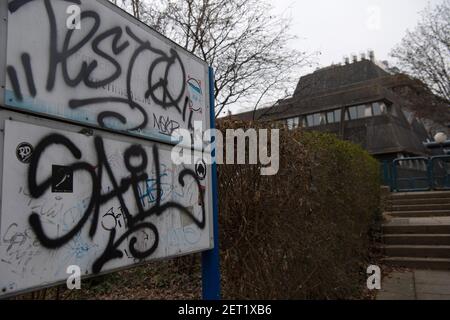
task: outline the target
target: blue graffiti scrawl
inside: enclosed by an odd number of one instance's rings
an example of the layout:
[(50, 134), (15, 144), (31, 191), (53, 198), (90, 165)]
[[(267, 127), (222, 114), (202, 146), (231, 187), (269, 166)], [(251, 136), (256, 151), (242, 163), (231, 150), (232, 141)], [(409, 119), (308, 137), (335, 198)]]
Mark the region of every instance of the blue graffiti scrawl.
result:
[(191, 112), (195, 112), (202, 113), (202, 106), (204, 105), (203, 92), (201, 85), (201, 81), (189, 77), (188, 84), (189, 104), (189, 108)]

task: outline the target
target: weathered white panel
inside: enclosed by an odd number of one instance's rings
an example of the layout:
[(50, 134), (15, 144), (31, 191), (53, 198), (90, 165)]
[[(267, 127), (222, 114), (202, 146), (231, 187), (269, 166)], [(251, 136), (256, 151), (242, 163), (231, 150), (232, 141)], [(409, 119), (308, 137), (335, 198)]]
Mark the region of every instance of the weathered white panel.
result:
[(31, 117), (3, 115), (0, 120), (3, 131), (0, 147), (4, 141), (1, 217), (0, 222), (0, 296), (53, 284), (67, 279), (66, 268), (71, 265), (79, 265), (84, 275), (91, 275), (129, 266), (145, 260), (172, 257), (212, 249), (212, 208), (210, 170), (201, 166), (201, 160), (196, 161), (197, 166), (173, 166), (170, 156), (171, 147), (112, 134), (96, 132), (91, 136), (84, 134), (83, 128)]
[[(10, 107), (119, 131), (126, 132), (165, 142), (170, 142), (170, 134), (178, 127), (192, 129), (194, 121), (202, 121), (204, 130), (209, 128), (209, 112), (208, 69), (205, 63), (182, 49), (106, 1), (96, 0), (65, 1), (61, 0), (9, 0), (7, 38), (7, 77), (4, 103)], [(81, 28), (73, 30), (66, 27), (72, 20), (71, 11), (67, 13), (68, 7), (78, 2), (81, 9)]]

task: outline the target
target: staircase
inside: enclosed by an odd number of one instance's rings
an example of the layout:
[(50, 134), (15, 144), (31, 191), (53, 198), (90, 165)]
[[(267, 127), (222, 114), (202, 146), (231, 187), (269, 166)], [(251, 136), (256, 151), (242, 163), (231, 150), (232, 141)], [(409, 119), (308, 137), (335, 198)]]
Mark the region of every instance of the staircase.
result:
[(391, 266), (419, 269), (450, 270), (450, 191), (431, 191), (429, 192), (391, 193), (388, 197), (387, 210), (384, 214), (386, 221), (383, 225), (383, 249), (386, 257), (384, 263)]

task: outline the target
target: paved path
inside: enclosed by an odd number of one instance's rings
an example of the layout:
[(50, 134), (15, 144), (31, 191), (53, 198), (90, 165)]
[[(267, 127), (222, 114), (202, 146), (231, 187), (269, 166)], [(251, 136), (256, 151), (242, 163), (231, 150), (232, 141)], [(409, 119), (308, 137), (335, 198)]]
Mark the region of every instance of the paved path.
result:
[(450, 271), (439, 271), (417, 270), (411, 270), (413, 271), (398, 272), (394, 272), (384, 278), (382, 282), (382, 288), (377, 296), (377, 300), (450, 300)]

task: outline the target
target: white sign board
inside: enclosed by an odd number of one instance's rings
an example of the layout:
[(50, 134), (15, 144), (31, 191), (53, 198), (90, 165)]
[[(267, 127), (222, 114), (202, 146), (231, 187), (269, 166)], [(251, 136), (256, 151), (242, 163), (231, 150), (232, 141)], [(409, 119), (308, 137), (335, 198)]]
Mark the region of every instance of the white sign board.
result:
[(7, 14), (2, 13), (7, 19), (7, 43), (0, 50), (6, 50), (6, 86), (4, 92), (4, 103), (9, 107), (76, 122), (141, 136), (164, 142), (171, 142), (170, 135), (177, 127), (193, 130), (194, 122), (202, 122), (203, 130), (209, 129), (209, 97), (208, 66), (202, 61), (139, 22), (106, 0), (8, 0)]
[(92, 135), (86, 135), (78, 126), (2, 111), (0, 115), (1, 146), (3, 153), (3, 165), (0, 234), (0, 295), (8, 295), (57, 283), (68, 279), (67, 267), (73, 265), (80, 266), (83, 275), (92, 275), (115, 270), (149, 260), (178, 256), (207, 250), (213, 248), (211, 181), (211, 169), (203, 165), (201, 158), (196, 159), (194, 165), (174, 165), (171, 159), (171, 147), (129, 137), (97, 131)]

